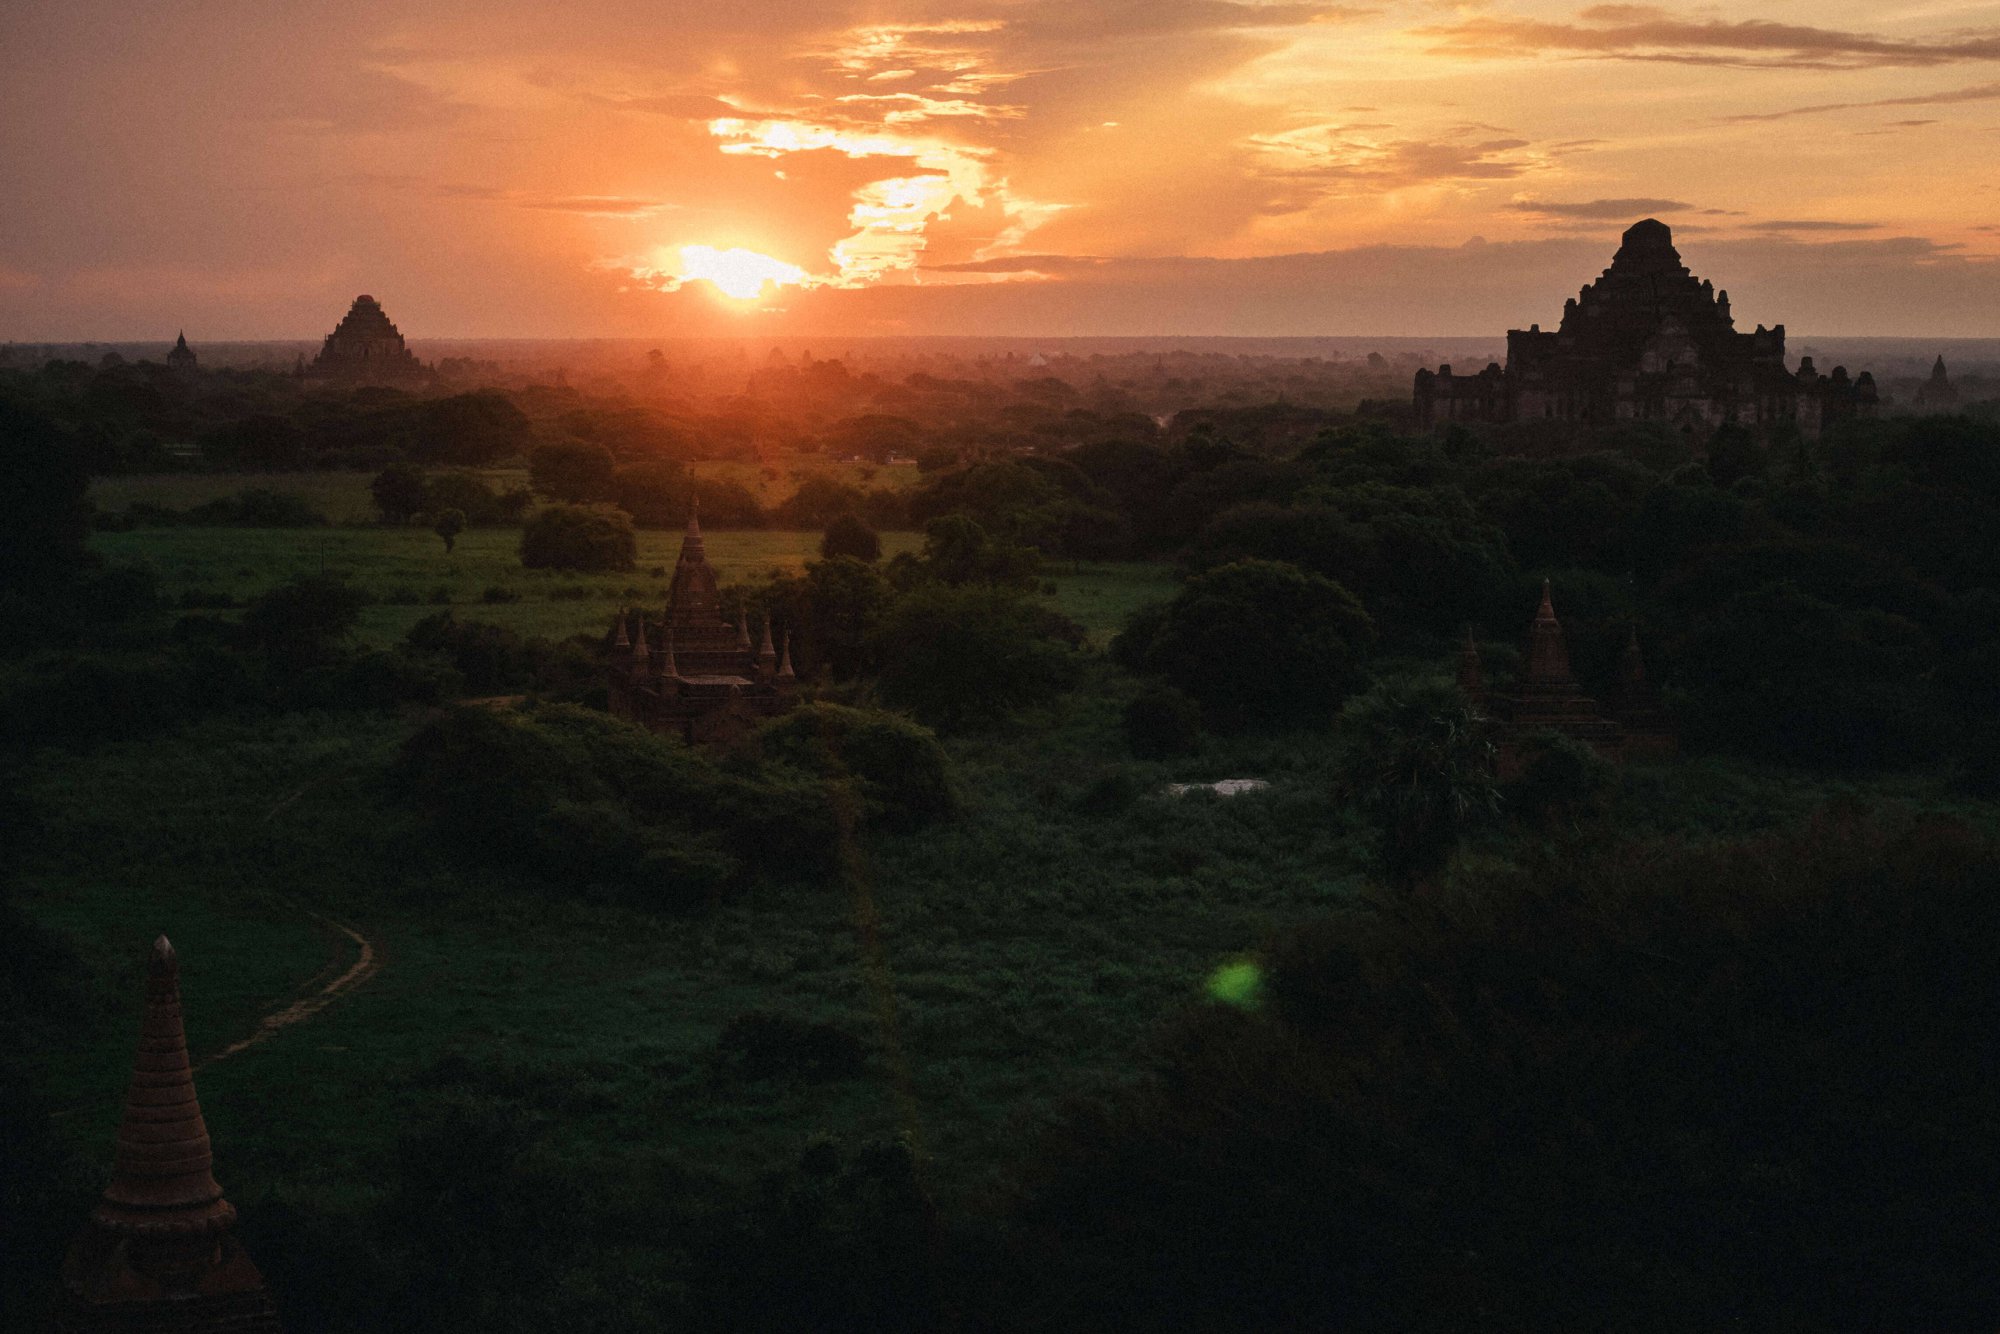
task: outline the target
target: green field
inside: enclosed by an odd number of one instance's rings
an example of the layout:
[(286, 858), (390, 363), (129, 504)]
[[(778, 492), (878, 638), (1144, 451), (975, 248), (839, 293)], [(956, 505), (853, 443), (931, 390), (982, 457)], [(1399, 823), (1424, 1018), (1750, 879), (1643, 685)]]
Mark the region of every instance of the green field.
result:
[[(518, 532), (500, 529), (468, 530), (448, 555), (439, 539), (423, 529), (371, 527), (323, 529), (158, 528), (94, 534), (93, 547), (110, 561), (143, 565), (153, 570), (165, 594), (176, 601), (221, 594), (240, 603), (297, 574), (335, 574), (363, 588), (376, 602), (364, 611), (358, 634), (372, 646), (392, 644), (420, 619), (448, 605), (462, 618), (488, 621), (527, 634), (556, 638), (603, 631), (618, 606), (662, 602), (683, 534), (645, 529), (638, 534), (638, 568), (631, 573), (586, 575), (522, 569), (518, 559)], [(1054, 605), (1084, 626), (1102, 645), (1138, 605), (1172, 595), (1171, 571), (1161, 564), (1076, 565), (1051, 566)], [(707, 555), (723, 582), (752, 582), (773, 570), (795, 572), (818, 555), (820, 532), (754, 530), (705, 533)], [(884, 556), (921, 549), (921, 534), (894, 532), (882, 534)], [(520, 595), (518, 601), (486, 602), (490, 587)]]
[[(93, 479), (89, 498), (101, 510), (117, 512), (136, 502), (183, 510), (254, 487), (302, 496), (336, 525), (372, 523), (379, 517), (369, 489), (374, 474), (366, 472), (301, 471), (253, 473), (188, 473), (105, 476)], [(737, 482), (752, 491), (766, 509), (790, 497), (804, 478), (823, 476), (860, 488), (907, 489), (920, 477), (913, 462), (882, 465), (836, 461), (817, 455), (795, 455), (765, 463), (721, 461), (695, 463), (691, 468), (700, 477)], [(528, 472), (522, 467), (475, 470), (495, 491), (528, 486)]]

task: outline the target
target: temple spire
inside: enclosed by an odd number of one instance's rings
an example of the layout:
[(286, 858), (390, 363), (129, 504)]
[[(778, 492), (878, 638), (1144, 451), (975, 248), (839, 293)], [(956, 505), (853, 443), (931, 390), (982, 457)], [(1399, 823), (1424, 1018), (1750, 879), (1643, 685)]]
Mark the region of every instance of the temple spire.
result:
[(1485, 690), (1481, 657), (1470, 624), (1466, 629), (1465, 641), (1460, 650), (1457, 677), (1457, 685), (1461, 692), (1473, 704), (1477, 705), (1484, 701)]
[(676, 658), (674, 637), (671, 625), (665, 629), (665, 640), (663, 674), (668, 679), (678, 678), (680, 674)]
[(632, 646), (628, 626), (628, 617), (621, 613), (616, 623), (613, 645), (614, 649), (622, 649), (629, 650)]
[(747, 622), (747, 607), (739, 606), (738, 633), (738, 649), (746, 652), (751, 650), (753, 646)]
[(767, 612), (763, 619), (761, 643), (757, 654), (757, 671), (759, 679), (769, 681), (775, 674), (777, 656), (774, 646), (770, 616)]
[(1560, 684), (1572, 682), (1571, 668), (1564, 635), (1553, 608), (1550, 581), (1545, 579), (1540, 604), (1529, 633), (1529, 652), (1525, 681), (1532, 684)]
[(150, 949), (141, 1031), (110, 1183), (66, 1258), (62, 1276), (64, 1310), (57, 1318), (57, 1329), (171, 1329), (196, 1334), (227, 1330), (251, 1334), (274, 1334), (279, 1328), (260, 1274), (232, 1233), (236, 1213), (213, 1176), (211, 1143), (195, 1090), (185, 1039), (175, 950), (163, 935)]
[(645, 622), (643, 616), (637, 618), (637, 632), (633, 639), (631, 647), (632, 656), (637, 660), (643, 661), (650, 656), (650, 651), (646, 636)]
[(789, 627), (783, 636), (781, 658), (777, 674), (779, 680), (796, 680), (796, 674), (793, 667), (790, 652), (790, 633)]

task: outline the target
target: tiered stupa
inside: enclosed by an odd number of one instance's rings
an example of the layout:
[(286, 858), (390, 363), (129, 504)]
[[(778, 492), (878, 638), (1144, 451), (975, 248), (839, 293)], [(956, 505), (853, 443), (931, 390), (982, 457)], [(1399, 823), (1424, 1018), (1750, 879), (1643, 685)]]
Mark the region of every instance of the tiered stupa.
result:
[(1959, 402), (1959, 390), (1951, 383), (1943, 357), (1939, 355), (1925, 384), (1919, 388), (1916, 397), (1916, 405), (1920, 410), (1937, 413), (1949, 412), (1956, 408)]
[(725, 619), (713, 569), (707, 561), (697, 512), (690, 516), (663, 617), (649, 622), (643, 614), (618, 617), (609, 635), (608, 700), (612, 713), (695, 744), (726, 743), (789, 707), (796, 682), (787, 631), (781, 653), (767, 616), (762, 624), (761, 643), (753, 649), (748, 619), (740, 612), (735, 626)]
[(1842, 366), (1823, 377), (1805, 357), (1795, 372), (1786, 370), (1784, 325), (1737, 332), (1727, 292), (1694, 277), (1682, 263), (1667, 224), (1647, 218), (1627, 230), (1609, 268), (1566, 304), (1558, 330), (1509, 330), (1507, 366), (1492, 364), (1474, 376), (1454, 376), (1449, 366), (1415, 374), (1414, 405), (1420, 423), (1541, 421), (1603, 425), (1622, 420), (1660, 420), (1692, 433), (1707, 433), (1730, 421), (1763, 431), (1787, 422), (1816, 437), (1828, 422), (1873, 413), (1879, 397), (1871, 374), (1864, 372), (1851, 382)]
[(211, 1144), (194, 1087), (183, 1028), (175, 950), (163, 935), (151, 949), (140, 1041), (117, 1146), (112, 1180), (65, 1260), (56, 1329), (61, 1334), (278, 1334), (281, 1328), (259, 1272), (233, 1234), (236, 1213), (213, 1176)]
[(373, 296), (364, 294), (356, 297), (348, 312), (324, 342), (322, 350), (306, 370), (307, 377), (353, 385), (376, 384), (404, 384), (423, 378), (428, 372), (406, 346), (402, 335)]
[(1517, 778), (1525, 758), (1527, 738), (1538, 732), (1556, 732), (1583, 742), (1612, 760), (1673, 754), (1676, 740), (1657, 696), (1647, 680), (1634, 629), (1620, 662), (1619, 678), (1609, 712), (1583, 690), (1573, 673), (1564, 634), (1554, 610), (1550, 585), (1545, 580), (1541, 601), (1529, 629), (1525, 667), (1512, 693), (1488, 694), (1477, 646), (1469, 631), (1459, 655), (1458, 687), (1474, 705), (1492, 715), (1500, 778)]
[(179, 333), (175, 346), (167, 353), (166, 364), (172, 370), (185, 374), (194, 372), (197, 368), (197, 357), (188, 344), (183, 330)]

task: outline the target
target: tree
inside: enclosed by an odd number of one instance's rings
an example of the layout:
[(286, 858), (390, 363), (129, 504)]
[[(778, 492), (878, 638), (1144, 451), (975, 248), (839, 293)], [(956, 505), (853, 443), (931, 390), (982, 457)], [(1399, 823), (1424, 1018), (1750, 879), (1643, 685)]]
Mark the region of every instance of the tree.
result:
[(536, 493), (559, 501), (577, 503), (597, 502), (611, 498), (615, 465), (611, 452), (604, 445), (578, 442), (558, 442), (537, 447), (531, 452), (529, 464), (531, 485)]
[(398, 461), (389, 465), (372, 480), (370, 489), (376, 505), (388, 523), (405, 524), (415, 515), (428, 509), (428, 485), (424, 470), (416, 464)]
[(1135, 617), (1115, 648), (1121, 660), (1140, 672), (1162, 676), (1194, 697), (1210, 720), (1224, 728), (1270, 725), (1330, 715), (1354, 684), (1375, 636), (1373, 623), (1356, 599), (1342, 585), (1289, 564), (1246, 559), (1189, 578), (1175, 598), (1153, 615)]
[(1494, 776), (1495, 753), (1482, 720), (1454, 684), (1441, 678), (1402, 678), (1383, 683), (1350, 701), (1340, 714), (1338, 734), (1342, 748), (1337, 779), (1340, 796), (1363, 812), (1378, 832), (1383, 870), (1392, 883), (1407, 887), (1440, 871), (1465, 834), (1497, 816), (1500, 799)]
[(910, 708), (920, 720), (948, 731), (996, 720), (1014, 708), (1046, 701), (1068, 687), (1078, 670), (1072, 643), (1081, 636), (1073, 625), (1011, 590), (986, 586), (949, 587), (935, 584), (920, 587), (894, 604), (873, 638), (874, 655), (883, 663), (881, 689), (889, 701)]
[(87, 496), (89, 479), (74, 440), (52, 419), (28, 407), (0, 400), (0, 502), (0, 588), (12, 588), (33, 595), (41, 585), (60, 580), (87, 564), (90, 506)]
[(881, 546), (878, 534), (859, 518), (850, 513), (840, 515), (828, 526), (820, 547), (821, 555), (829, 559), (839, 556), (845, 556), (871, 563), (879, 559)]
[(462, 533), (466, 526), (466, 517), (463, 511), (455, 508), (448, 508), (438, 515), (433, 530), (443, 541), (448, 555), (453, 551), (457, 537)]
[(594, 571), (632, 570), (636, 561), (636, 542), (630, 518), (618, 510), (557, 504), (545, 507), (524, 527), (520, 548), (521, 563), (528, 568), (549, 568)]
[(975, 583), (1017, 587), (1033, 585), (1039, 572), (1039, 555), (1032, 549), (995, 541), (979, 523), (964, 515), (948, 515), (927, 523), (924, 549), (914, 565), (922, 578), (936, 580), (955, 587)]
[(306, 575), (273, 588), (250, 605), (242, 617), (241, 632), (246, 643), (264, 652), (274, 664), (291, 671), (320, 662), (333, 655), (337, 643), (351, 632), (367, 599), (362, 591), (331, 575)]
[(528, 419), (505, 395), (493, 390), (442, 398), (424, 405), (418, 416), (414, 446), (417, 456), (427, 462), (480, 466), (521, 453), (532, 436)]

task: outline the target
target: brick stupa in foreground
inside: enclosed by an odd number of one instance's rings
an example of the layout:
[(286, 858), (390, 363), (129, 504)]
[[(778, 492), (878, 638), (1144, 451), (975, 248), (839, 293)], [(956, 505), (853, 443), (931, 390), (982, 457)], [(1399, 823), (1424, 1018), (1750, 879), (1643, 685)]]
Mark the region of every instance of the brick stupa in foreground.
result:
[(164, 935), (155, 942), (149, 958), (146, 1000), (138, 1051), (117, 1144), (112, 1181), (65, 1259), (56, 1325), (59, 1334), (276, 1334), (282, 1330), (260, 1274), (233, 1234), (236, 1213), (213, 1176), (211, 1144), (194, 1087), (183, 1028), (176, 953)]

